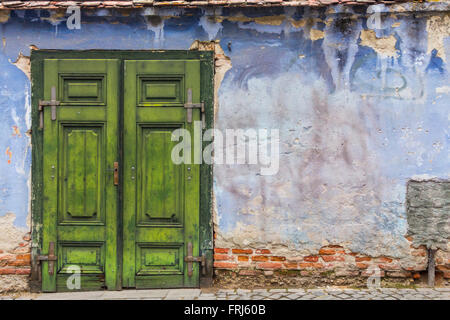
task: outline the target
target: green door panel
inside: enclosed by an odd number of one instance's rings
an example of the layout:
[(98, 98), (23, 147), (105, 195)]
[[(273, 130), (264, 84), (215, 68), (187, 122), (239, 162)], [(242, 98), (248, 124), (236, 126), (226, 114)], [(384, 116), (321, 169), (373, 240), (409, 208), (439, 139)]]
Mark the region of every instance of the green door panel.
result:
[(49, 264), (43, 261), (42, 280), (43, 291), (67, 291), (66, 279), (72, 274), (70, 266), (79, 266), (81, 273), (81, 290), (90, 290), (104, 288), (115, 289), (119, 287), (117, 248), (117, 232), (118, 228), (117, 209), (118, 189), (113, 183), (113, 163), (118, 160), (118, 122), (120, 61), (113, 59), (96, 60), (76, 59), (45, 59), (44, 64), (44, 100), (50, 100), (51, 88), (55, 86), (59, 103), (56, 120), (51, 120), (51, 111), (49, 107), (44, 108), (43, 184), (43, 253), (48, 253), (50, 241), (55, 243), (57, 258), (53, 275), (48, 273)]
[(170, 224), (178, 223), (178, 225), (182, 226), (183, 209), (181, 205), (183, 198), (183, 187), (182, 189), (183, 175), (182, 166), (174, 164), (171, 160), (171, 152), (176, 143), (171, 140), (172, 131), (178, 127), (157, 128), (159, 127), (145, 127), (139, 126), (138, 139), (137, 147), (140, 166), (138, 175), (143, 178), (140, 179), (138, 188), (137, 201), (140, 204), (137, 215), (138, 224), (153, 224), (157, 223)]
[[(124, 180), (123, 227), (124, 231), (123, 248), (123, 287), (149, 288), (168, 287), (194, 287), (199, 285), (199, 267), (194, 263), (194, 274), (189, 278), (185, 261), (187, 242), (192, 242), (195, 256), (199, 255), (199, 183), (200, 173), (198, 164), (174, 164), (171, 158), (172, 148), (180, 142), (170, 140), (175, 129), (185, 129), (189, 131), (193, 140), (193, 123), (187, 123), (185, 105), (188, 87), (192, 89), (194, 103), (200, 102), (200, 63), (196, 60), (183, 61), (139, 60), (125, 60), (124, 65)], [(201, 117), (197, 109), (193, 111), (193, 121), (199, 121)]]

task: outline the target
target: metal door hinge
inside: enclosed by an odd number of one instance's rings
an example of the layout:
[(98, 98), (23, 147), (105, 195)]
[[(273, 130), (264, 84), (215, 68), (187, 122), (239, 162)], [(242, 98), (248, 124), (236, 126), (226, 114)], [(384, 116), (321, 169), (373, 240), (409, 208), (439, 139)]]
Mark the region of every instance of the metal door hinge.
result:
[(54, 242), (50, 242), (49, 245), (49, 251), (48, 255), (38, 255), (36, 258), (38, 264), (40, 264), (41, 261), (48, 261), (48, 274), (53, 276), (54, 272), (55, 261), (57, 261), (57, 257), (55, 254), (55, 244)]
[(197, 262), (201, 264), (202, 275), (206, 275), (206, 263), (205, 256), (194, 257), (193, 254), (193, 246), (191, 242), (190, 241), (187, 245), (187, 255), (184, 259), (185, 262), (187, 262), (188, 275), (190, 278), (193, 274), (193, 262)]
[(60, 101), (56, 101), (56, 87), (52, 85), (51, 90), (51, 100), (49, 101), (39, 100), (39, 107), (38, 109), (40, 113), (40, 128), (43, 129), (44, 127), (44, 107), (50, 106), (51, 108), (51, 119), (52, 121), (56, 120), (56, 106), (60, 106)]
[(188, 123), (192, 123), (192, 109), (195, 108), (199, 108), (201, 111), (202, 127), (204, 130), (206, 126), (205, 113), (204, 102), (198, 103), (192, 103), (192, 89), (188, 87), (187, 94), (187, 103), (184, 104), (184, 107), (187, 111), (187, 121)]

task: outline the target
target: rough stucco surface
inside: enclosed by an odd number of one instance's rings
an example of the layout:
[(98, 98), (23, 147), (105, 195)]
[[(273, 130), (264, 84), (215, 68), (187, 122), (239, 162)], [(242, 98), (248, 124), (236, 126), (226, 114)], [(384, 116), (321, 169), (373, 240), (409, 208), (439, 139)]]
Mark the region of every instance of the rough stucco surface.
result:
[(0, 53), (0, 162), (0, 217), (8, 213), (15, 216), (14, 227), (26, 228), (29, 209), (30, 144), (26, 135), (30, 122), (30, 83), (26, 75), (13, 64), (21, 52), (29, 56), (29, 46), (57, 49), (188, 49), (195, 40), (220, 40), (225, 54), (228, 58), (221, 85), (217, 90), (216, 128), (223, 130), (230, 128), (280, 129), (280, 170), (276, 176), (261, 176), (257, 165), (215, 165), (214, 188), (216, 247), (267, 247), (280, 254), (293, 255), (297, 252), (315, 252), (326, 244), (340, 244), (353, 251), (375, 256), (384, 255), (406, 259), (410, 251), (407, 235), (408, 225), (405, 202), (407, 181), (415, 176), (449, 179), (449, 82), (448, 69), (450, 38), (441, 32), (449, 12), (417, 13), (415, 18), (407, 12), (383, 15), (381, 30), (368, 30), (366, 15), (338, 6), (325, 9), (281, 8), (264, 10), (218, 9), (214, 11), (204, 10), (147, 9), (130, 13), (107, 10), (87, 11), (83, 16), (82, 30), (67, 30), (64, 15), (46, 11), (14, 11), (0, 23), (2, 46)]
[(13, 292), (24, 292), (29, 290), (29, 277), (27, 276), (21, 275), (23, 276), (17, 275), (0, 275), (0, 294), (4, 293)]
[(407, 212), (409, 229), (409, 233), (413, 238), (413, 244), (417, 246), (421, 245), (425, 245), (429, 248), (434, 249), (439, 248), (446, 250), (450, 236), (450, 182), (440, 181), (409, 181), (407, 191)]

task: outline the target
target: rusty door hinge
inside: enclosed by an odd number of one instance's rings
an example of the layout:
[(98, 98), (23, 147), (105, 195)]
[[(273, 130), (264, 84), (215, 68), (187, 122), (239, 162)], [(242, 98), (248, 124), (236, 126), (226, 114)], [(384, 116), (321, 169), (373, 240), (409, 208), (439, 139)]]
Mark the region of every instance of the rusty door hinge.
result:
[(184, 104), (184, 107), (187, 111), (187, 121), (188, 123), (192, 123), (192, 109), (195, 108), (199, 108), (201, 111), (202, 124), (202, 128), (205, 129), (206, 125), (205, 114), (204, 102), (198, 103), (192, 103), (192, 89), (188, 87), (187, 94), (187, 103)]
[(56, 106), (60, 106), (60, 101), (56, 101), (56, 87), (52, 85), (51, 90), (51, 100), (49, 101), (39, 100), (39, 107), (38, 109), (40, 113), (40, 128), (43, 129), (44, 127), (44, 107), (50, 106), (51, 108), (51, 119), (52, 121), (56, 120)]
[(199, 262), (201, 266), (202, 274), (202, 275), (206, 275), (206, 263), (205, 256), (194, 257), (193, 254), (193, 246), (191, 242), (188, 242), (187, 247), (187, 255), (184, 259), (185, 262), (187, 262), (188, 275), (190, 278), (193, 274), (193, 262)]
[(55, 263), (53, 262), (57, 261), (57, 257), (55, 254), (55, 244), (54, 242), (50, 242), (49, 245), (49, 251), (48, 255), (38, 255), (36, 260), (39, 265), (41, 261), (48, 261), (48, 273), (49, 275), (53, 275), (54, 273), (54, 269)]

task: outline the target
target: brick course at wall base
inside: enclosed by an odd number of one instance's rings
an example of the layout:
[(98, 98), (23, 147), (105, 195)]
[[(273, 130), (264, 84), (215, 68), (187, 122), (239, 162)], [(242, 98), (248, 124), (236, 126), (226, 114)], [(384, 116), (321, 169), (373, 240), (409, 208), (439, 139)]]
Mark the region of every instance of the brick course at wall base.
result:
[(19, 243), (18, 246), (13, 249), (8, 251), (0, 250), (0, 293), (12, 291), (23, 291), (28, 289), (29, 276), (31, 272), (31, 263), (30, 242), (31, 238), (28, 232), (23, 238), (23, 242)]
[[(216, 284), (233, 284), (236, 278), (245, 277), (258, 278), (252, 280), (254, 285), (258, 285), (281, 281), (280, 285), (285, 282), (298, 285), (300, 280), (280, 280), (281, 277), (291, 278), (295, 276), (305, 277), (306, 283), (315, 283), (341, 285), (356, 285), (361, 284), (366, 285), (367, 278), (374, 274), (374, 268), (378, 267), (380, 276), (391, 281), (399, 282), (407, 284), (420, 279), (422, 275), (426, 273), (428, 263), (427, 250), (425, 246), (415, 248), (411, 245), (410, 256), (402, 259), (383, 256), (372, 257), (352, 252), (339, 245), (323, 246), (315, 255), (289, 257), (273, 254), (269, 249), (233, 248), (215, 248), (214, 261)], [(436, 255), (436, 277), (449, 285), (450, 273), (450, 255), (448, 251), (439, 250)]]

